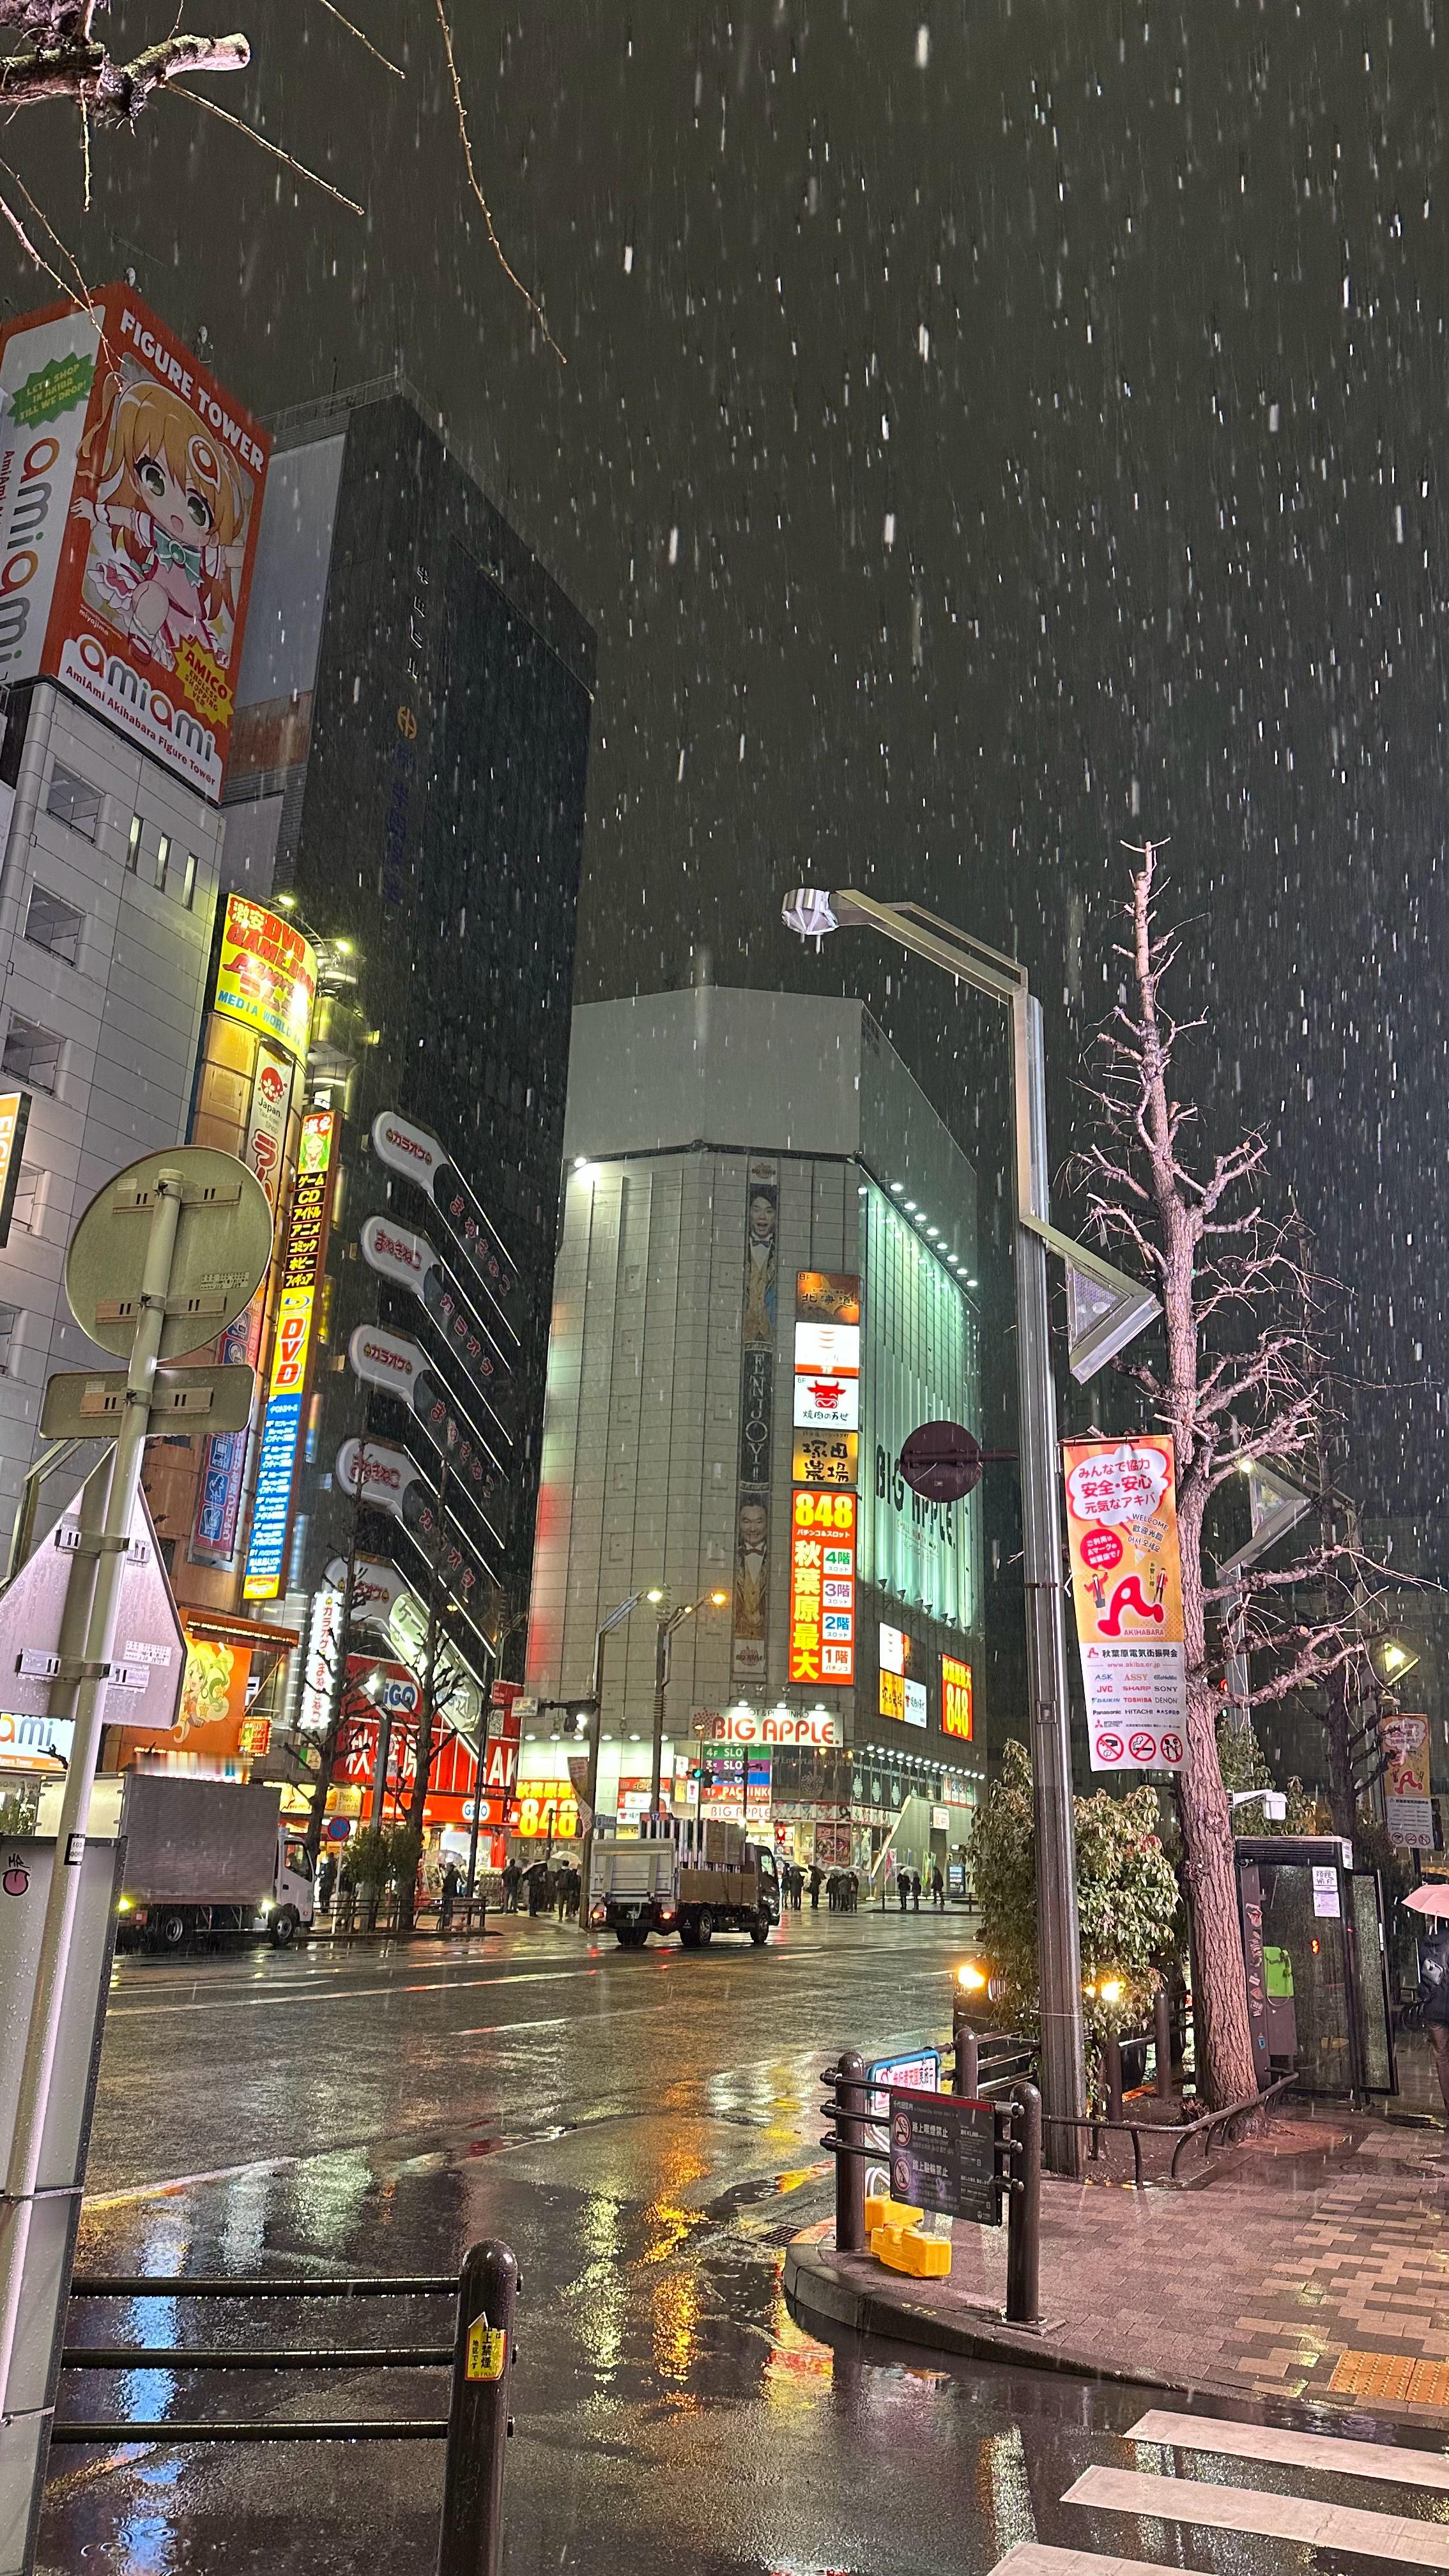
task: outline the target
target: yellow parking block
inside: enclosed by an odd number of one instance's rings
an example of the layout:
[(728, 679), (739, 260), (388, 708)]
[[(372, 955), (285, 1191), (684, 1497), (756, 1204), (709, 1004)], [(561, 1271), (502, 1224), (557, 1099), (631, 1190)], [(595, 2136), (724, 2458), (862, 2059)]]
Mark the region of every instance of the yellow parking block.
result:
[(874, 2230), (870, 2240), (872, 2253), (886, 2266), (915, 2278), (945, 2278), (951, 2270), (952, 2246), (949, 2238), (925, 2235), (914, 2226), (905, 2228), (882, 2225)]
[(867, 2193), (864, 2206), (864, 2220), (866, 2233), (869, 2238), (876, 2228), (882, 2226), (905, 2228), (919, 2224), (923, 2214), (921, 2209), (896, 2201), (887, 2194)]

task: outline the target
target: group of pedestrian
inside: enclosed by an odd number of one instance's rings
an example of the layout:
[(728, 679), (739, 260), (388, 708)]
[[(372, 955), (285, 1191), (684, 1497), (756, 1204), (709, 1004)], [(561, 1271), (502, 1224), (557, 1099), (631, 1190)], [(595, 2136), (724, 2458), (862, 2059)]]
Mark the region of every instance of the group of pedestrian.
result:
[(534, 1862), (525, 1867), (511, 1856), (501, 1873), (504, 1912), (517, 1914), (522, 1904), (531, 1918), (552, 1912), (561, 1921), (578, 1919), (583, 1881), (579, 1867), (567, 1859)]
[(804, 1868), (793, 1862), (782, 1859), (780, 1866), (781, 1904), (785, 1909), (800, 1912), (806, 1882)]
[(831, 1870), (826, 1877), (826, 1894), (829, 1911), (855, 1912), (858, 1908), (859, 1878), (855, 1870)]
[(900, 1912), (920, 1912), (923, 1887), (938, 1912), (945, 1909), (945, 1879), (939, 1863), (934, 1861), (928, 1869), (924, 1883), (920, 1872), (910, 1867), (897, 1869), (895, 1881)]

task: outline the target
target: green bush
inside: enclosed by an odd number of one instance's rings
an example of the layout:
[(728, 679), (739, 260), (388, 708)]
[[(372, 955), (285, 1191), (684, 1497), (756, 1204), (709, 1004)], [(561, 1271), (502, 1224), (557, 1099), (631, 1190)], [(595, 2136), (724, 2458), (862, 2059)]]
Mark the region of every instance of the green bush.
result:
[[(1176, 1878), (1159, 1836), (1156, 1792), (1145, 1786), (1120, 1798), (1103, 1792), (1074, 1799), (1077, 1852), (1077, 1893), (1085, 2014), (1091, 2042), (1149, 2026), (1155, 1990), (1178, 1962), (1182, 1929)], [(1012, 2028), (1035, 2032), (1039, 2022), (1034, 1811), (1030, 1760), (1024, 1745), (1008, 1742), (1000, 1776), (977, 1813), (970, 1838), (970, 1865), (983, 1920), (983, 1946), (992, 1971), (1005, 1982), (999, 2017)], [(1121, 1989), (1109, 2001), (1100, 1993), (1104, 1983)]]

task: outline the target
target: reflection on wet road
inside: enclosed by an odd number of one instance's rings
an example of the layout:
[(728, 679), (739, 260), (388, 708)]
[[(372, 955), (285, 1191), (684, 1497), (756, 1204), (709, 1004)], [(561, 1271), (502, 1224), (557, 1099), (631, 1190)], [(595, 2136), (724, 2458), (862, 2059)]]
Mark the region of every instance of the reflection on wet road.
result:
[[(1183, 2567), (1281, 2572), (1372, 2563), (1305, 2551), (1302, 2538), (1191, 2525), (1066, 2490), (1092, 2473), (1177, 2471), (1229, 2486), (1408, 2514), (1437, 2545), (1449, 2499), (1281, 2461), (1204, 2458), (1125, 2438), (1150, 2401), (1143, 2393), (816, 2341), (790, 2321), (778, 2285), (784, 2242), (830, 2208), (831, 2177), (818, 2147), (819, 2069), (842, 2044), (877, 2049), (949, 2018), (948, 1970), (963, 1945), (950, 1919), (805, 1916), (765, 1951), (719, 1942), (708, 1953), (590, 1951), (577, 1932), (525, 1920), (450, 1948), (122, 1964), (108, 2024), (78, 2268), (168, 2273), (444, 2273), (471, 2238), (499, 2234), (516, 2248), (524, 2280), (508, 2491), (508, 2576), (574, 2569), (591, 2576), (982, 2576), (1017, 2544), (1038, 2542)], [(42, 2535), (42, 2566), (154, 2576), (371, 2576), (379, 2567), (432, 2576), (441, 2451), (415, 2444), (58, 2451)], [(67, 2374), (62, 2404), (69, 2415), (431, 2417), (444, 2405), (441, 2374), (184, 2374), (141, 2366), (132, 2374)], [(451, 2332), (445, 2306), (401, 2300), (361, 2313), (301, 2302), (247, 2311), (161, 2297), (144, 2305), (94, 2302), (71, 2319), (75, 2340), (182, 2345), (439, 2343)]]

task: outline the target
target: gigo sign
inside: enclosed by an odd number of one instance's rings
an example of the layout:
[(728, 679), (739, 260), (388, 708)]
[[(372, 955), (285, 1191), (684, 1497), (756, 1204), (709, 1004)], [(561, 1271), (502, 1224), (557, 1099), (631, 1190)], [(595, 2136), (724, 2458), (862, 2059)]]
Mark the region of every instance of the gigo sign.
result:
[(409, 1394), (425, 1365), (425, 1354), (415, 1342), (375, 1325), (358, 1325), (348, 1343), (348, 1360), (353, 1373), (366, 1383)]

